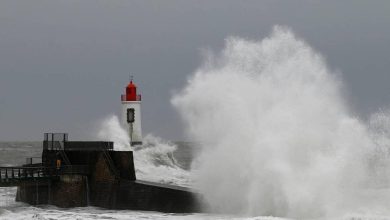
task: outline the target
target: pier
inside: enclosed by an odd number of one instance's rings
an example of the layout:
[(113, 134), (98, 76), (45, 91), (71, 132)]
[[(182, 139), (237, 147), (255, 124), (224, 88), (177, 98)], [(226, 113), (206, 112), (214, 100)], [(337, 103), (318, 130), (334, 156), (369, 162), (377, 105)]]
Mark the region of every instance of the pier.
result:
[(45, 133), (44, 137), (41, 162), (35, 164), (31, 158), (27, 159), (28, 163), (20, 166), (10, 167), (0, 167), (0, 187), (17, 187), (16, 201), (24, 202), (33, 205), (48, 204), (66, 208), (88, 206), (93, 206), (110, 209), (122, 209), (141, 210), (180, 213), (196, 212), (200, 211), (198, 203), (198, 194), (188, 188), (137, 180), (136, 176), (132, 151), (114, 151), (114, 142), (80, 141), (69, 141), (67, 133)]
[(89, 175), (88, 166), (61, 166), (61, 168), (51, 167), (45, 167), (41, 166), (35, 167), (27, 167), (21, 166), (19, 167), (0, 167), (0, 187), (6, 187), (19, 186), (22, 184), (26, 184), (30, 183), (33, 184), (37, 182), (42, 182), (48, 180), (58, 180), (61, 175)]

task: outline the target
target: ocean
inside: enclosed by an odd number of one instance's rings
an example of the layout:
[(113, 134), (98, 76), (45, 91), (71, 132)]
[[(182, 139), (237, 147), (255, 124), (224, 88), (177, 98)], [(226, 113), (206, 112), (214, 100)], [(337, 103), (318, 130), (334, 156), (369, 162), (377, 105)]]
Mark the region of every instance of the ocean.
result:
[[(213, 214), (195, 213), (181, 214), (131, 210), (109, 210), (96, 207), (63, 208), (47, 205), (32, 206), (24, 203), (15, 201), (16, 187), (0, 187), (0, 220), (22, 220), (26, 219), (49, 220), (59, 219), (60, 220), (71, 220), (75, 219), (80, 220), (105, 219), (119, 220), (132, 219), (136, 220), (151, 219), (194, 219), (192, 220), (205, 219), (254, 220), (267, 220), (288, 219), (269, 216), (251, 216), (228, 214)], [(199, 150), (197, 145), (187, 142), (177, 142), (168, 144), (175, 147), (171, 154), (167, 157), (161, 155), (156, 157), (154, 161), (149, 157), (145, 157), (144, 153), (141, 154), (135, 150), (135, 156), (140, 155), (145, 158), (149, 158), (151, 163), (157, 170), (154, 170), (149, 167), (144, 170), (137, 168), (137, 177), (146, 180), (186, 186), (191, 186), (191, 181), (183, 179), (190, 177), (182, 174), (190, 170), (192, 160)], [(34, 157), (38, 162), (42, 148), (42, 142), (0, 142), (0, 166), (13, 166), (25, 163), (25, 158)], [(373, 213), (367, 213), (367, 210), (361, 213), (347, 213), (341, 217), (333, 218), (313, 218), (316, 219), (342, 219), (381, 220), (390, 219), (390, 216), (381, 215), (377, 213), (377, 209), (375, 207)], [(164, 145), (160, 143), (157, 151), (164, 154), (172, 151), (164, 149)], [(166, 162), (168, 157), (172, 159), (176, 165), (172, 165), (172, 162)], [(371, 199), (375, 203), (376, 199), (381, 199), (376, 197), (376, 192)], [(164, 169), (168, 170), (158, 177), (157, 173), (160, 173)], [(147, 171), (154, 172), (150, 174), (153, 177), (148, 178)], [(389, 191), (384, 189), (383, 194), (389, 195)], [(147, 150), (155, 153), (150, 154), (156, 156), (156, 151)], [(162, 163), (169, 167), (161, 168)], [(172, 171), (172, 176), (166, 173)], [(177, 169), (184, 169), (178, 172)], [(385, 199), (390, 199), (390, 197), (386, 197)]]
[[(138, 220), (147, 219), (246, 219), (245, 217), (241, 217), (229, 215), (205, 214), (197, 213), (180, 214), (130, 210), (109, 210), (96, 207), (88, 207), (70, 208), (66, 209), (48, 205), (31, 206), (31, 205), (15, 201), (17, 187), (0, 187), (0, 220), (23, 220), (27, 219), (48, 220), (60, 219), (61, 220), (72, 220), (113, 219), (121, 220), (130, 219)], [(158, 170), (151, 169), (151, 166), (144, 170), (137, 168), (137, 176), (142, 176), (141, 179), (178, 185), (189, 186), (190, 184), (188, 180), (182, 180), (189, 177), (182, 174), (189, 171), (193, 156), (197, 151), (194, 143), (184, 142), (175, 142), (177, 143), (161, 144), (158, 147), (158, 152), (163, 152), (164, 156), (156, 157), (149, 162)], [(36, 163), (38, 162), (42, 151), (42, 142), (0, 142), (0, 166), (16, 166), (26, 163), (25, 158), (33, 157)], [(147, 153), (138, 153), (144, 159), (151, 157), (144, 156), (148, 154), (156, 156), (156, 152), (149, 149)], [(165, 169), (173, 172), (171, 177), (163, 171), (165, 177), (156, 175)], [(253, 218), (256, 219), (278, 219), (270, 217)], [(171, 148), (167, 149), (167, 146), (175, 146), (173, 152)], [(172, 155), (165, 157), (167, 152), (172, 152)], [(150, 174), (150, 179), (146, 171), (155, 172)], [(161, 165), (169, 166), (161, 169)], [(183, 169), (178, 174), (177, 169)], [(134, 156), (137, 157), (137, 151)]]

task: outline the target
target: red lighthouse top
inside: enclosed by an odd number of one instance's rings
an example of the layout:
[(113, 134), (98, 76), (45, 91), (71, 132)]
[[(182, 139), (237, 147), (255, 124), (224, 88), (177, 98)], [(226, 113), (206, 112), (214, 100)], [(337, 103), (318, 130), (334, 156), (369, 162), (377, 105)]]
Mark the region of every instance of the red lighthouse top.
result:
[(141, 95), (139, 94), (137, 94), (137, 86), (133, 83), (132, 79), (128, 85), (127, 84), (126, 90), (126, 94), (121, 96), (121, 100), (124, 101), (141, 101)]

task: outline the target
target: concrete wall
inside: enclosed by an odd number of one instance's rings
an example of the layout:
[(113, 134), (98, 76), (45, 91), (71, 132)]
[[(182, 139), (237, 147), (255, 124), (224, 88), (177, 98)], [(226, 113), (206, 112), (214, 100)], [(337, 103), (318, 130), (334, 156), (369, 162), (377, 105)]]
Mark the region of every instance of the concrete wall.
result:
[(114, 163), (120, 174), (121, 179), (130, 180), (136, 180), (135, 167), (134, 168), (133, 152), (131, 151), (112, 151), (111, 154), (110, 154), (114, 162)]
[(182, 213), (195, 212), (200, 212), (200, 207), (197, 201), (197, 194), (187, 189), (179, 187), (171, 187), (161, 184), (157, 184), (140, 181), (121, 181), (117, 186), (115, 206), (114, 209), (129, 209), (144, 210), (166, 212)]
[(48, 204), (55, 205), (59, 207), (63, 207), (67, 208), (72, 207), (80, 207), (88, 205), (89, 197), (88, 199), (89, 193), (87, 190), (87, 182), (88, 180), (86, 176), (72, 175), (65, 175), (60, 177), (60, 181), (56, 182), (52, 184), (51, 193), (51, 197), (49, 201), (48, 199)]
[(186, 189), (179, 187), (171, 187), (161, 184), (156, 184), (140, 181), (116, 180), (110, 181), (99, 181), (91, 183), (91, 188), (90, 205), (111, 209), (120, 209), (141, 210), (154, 211), (178, 213), (200, 212), (200, 207), (198, 203), (198, 194)]
[(49, 191), (50, 193), (50, 187), (51, 181), (49, 180), (47, 181), (36, 181), (28, 183), (24, 183), (19, 186), (18, 187), (16, 197), (16, 201), (24, 202), (30, 204), (35, 205), (44, 204), (48, 204), (50, 196)]
[(96, 151), (92, 152), (78, 151), (67, 152), (70, 160), (76, 164), (84, 164), (86, 161), (90, 166), (91, 173), (87, 176), (73, 175), (64, 175), (58, 180), (46, 181), (19, 185), (17, 193), (17, 201), (25, 202), (33, 205), (42, 204), (51, 204), (60, 207), (76, 207), (89, 205), (111, 209), (125, 209), (183, 213), (200, 211), (199, 207), (197, 203), (198, 195), (186, 188), (165, 185), (161, 184), (135, 180), (135, 173), (132, 152), (120, 152), (116, 151), (109, 152), (113, 160), (116, 168), (120, 174), (120, 178), (114, 175), (105, 161), (103, 153)]
[(17, 192), (16, 201), (20, 201), (34, 205), (43, 204), (49, 204), (54, 205), (65, 208), (72, 207), (79, 207), (88, 205), (88, 193), (86, 185), (87, 178), (83, 176), (73, 175), (63, 175), (59, 180), (53, 181), (40, 181), (23, 184), (19, 186)]

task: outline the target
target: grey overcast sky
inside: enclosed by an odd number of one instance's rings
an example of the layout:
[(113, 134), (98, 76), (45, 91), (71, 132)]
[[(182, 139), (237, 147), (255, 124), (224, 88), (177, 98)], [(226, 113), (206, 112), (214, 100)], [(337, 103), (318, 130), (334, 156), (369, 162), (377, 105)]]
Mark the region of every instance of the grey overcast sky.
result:
[(120, 114), (120, 95), (128, 82), (129, 72), (133, 74), (143, 96), (142, 116), (144, 133), (152, 133), (167, 139), (184, 140), (180, 119), (170, 103), (170, 95), (184, 86), (188, 76), (202, 63), (201, 48), (207, 48), (218, 51), (223, 48), (225, 37), (237, 36), (249, 39), (260, 39), (268, 35), (275, 24), (288, 26), (300, 37), (304, 39), (325, 57), (330, 67), (342, 72), (350, 103), (355, 107), (357, 115), (363, 118), (382, 107), (390, 106), (390, 0), (308, 0), (304, 1), (286, 0), (231, 1), (227, 0), (184, 1), (160, 0), (150, 1), (114, 0), (0, 0), (0, 141), (23, 140), (41, 140), (45, 131), (69, 132), (72, 138), (80, 139), (96, 129), (96, 122), (113, 113)]

